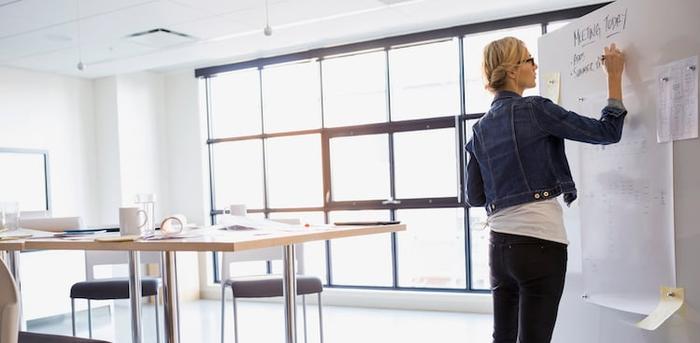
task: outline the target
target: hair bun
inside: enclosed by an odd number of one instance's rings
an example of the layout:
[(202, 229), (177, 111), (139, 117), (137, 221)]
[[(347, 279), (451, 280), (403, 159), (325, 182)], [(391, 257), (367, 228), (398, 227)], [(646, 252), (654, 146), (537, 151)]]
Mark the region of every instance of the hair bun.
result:
[(505, 86), (507, 79), (507, 73), (512, 70), (514, 66), (510, 64), (500, 65), (493, 69), (487, 80), (488, 82), (487, 87), (493, 90), (501, 89)]

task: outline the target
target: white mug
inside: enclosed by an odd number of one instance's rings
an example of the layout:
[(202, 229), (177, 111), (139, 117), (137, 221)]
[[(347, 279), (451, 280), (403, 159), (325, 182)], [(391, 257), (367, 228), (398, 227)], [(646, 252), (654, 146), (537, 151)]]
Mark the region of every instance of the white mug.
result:
[(141, 230), (148, 222), (148, 216), (146, 212), (138, 207), (120, 207), (119, 212), (119, 221), (120, 233), (122, 236), (131, 235), (141, 235)]
[(229, 206), (229, 211), (231, 215), (238, 216), (246, 216), (247, 212), (247, 209), (245, 204), (233, 204)]

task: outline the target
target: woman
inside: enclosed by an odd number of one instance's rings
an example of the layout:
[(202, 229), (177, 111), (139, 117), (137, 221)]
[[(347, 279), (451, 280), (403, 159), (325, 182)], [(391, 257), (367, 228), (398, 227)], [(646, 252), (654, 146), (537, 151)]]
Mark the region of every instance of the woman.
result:
[(466, 145), (470, 156), (467, 168), (467, 196), (470, 206), (484, 206), (489, 216), (487, 221), (491, 231), (490, 258), (491, 280), (494, 308), (493, 343), (543, 343), (550, 342), (564, 285), (567, 259), (567, 240), (560, 204), (556, 198), (561, 195), (568, 206), (576, 199), (576, 191), (564, 150), (564, 139), (596, 144), (610, 144), (620, 141), (626, 111), (622, 103), (622, 74), (624, 67), (623, 53), (612, 44), (604, 49), (603, 63), (607, 72), (608, 102), (599, 120), (581, 116), (567, 110), (540, 96), (522, 97), (523, 90), (535, 87), (537, 65), (522, 41), (511, 36), (490, 43), (484, 50), (483, 70), (488, 89), (495, 94), (491, 108), (473, 127), (473, 137)]

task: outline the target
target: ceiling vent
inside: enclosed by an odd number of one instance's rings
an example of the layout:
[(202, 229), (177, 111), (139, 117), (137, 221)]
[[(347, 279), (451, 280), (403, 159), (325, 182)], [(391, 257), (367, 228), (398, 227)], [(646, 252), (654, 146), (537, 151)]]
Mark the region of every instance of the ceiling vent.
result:
[(156, 48), (160, 48), (194, 42), (196, 38), (186, 34), (161, 28), (160, 28), (150, 30), (131, 34), (125, 37), (128, 41), (145, 46)]

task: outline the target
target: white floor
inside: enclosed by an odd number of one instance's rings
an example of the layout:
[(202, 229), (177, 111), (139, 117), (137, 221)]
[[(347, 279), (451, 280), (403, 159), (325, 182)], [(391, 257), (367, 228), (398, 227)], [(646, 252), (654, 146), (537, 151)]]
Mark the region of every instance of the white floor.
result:
[[(325, 343), (372, 343), (376, 342), (391, 343), (486, 343), (490, 342), (492, 320), (490, 315), (426, 311), (389, 310), (331, 306), (325, 305), (323, 309)], [(239, 343), (251, 343), (284, 342), (284, 315), (280, 303), (239, 302)], [(220, 342), (220, 303), (214, 299), (181, 303), (181, 343), (210, 342)], [(93, 313), (93, 337), (116, 343), (131, 343), (128, 302), (118, 301), (114, 307), (116, 314), (112, 317), (104, 306)], [(63, 318), (29, 323), (28, 331), (71, 335), (70, 315)], [(154, 310), (152, 305), (144, 305), (142, 320), (144, 343), (156, 342), (154, 326)], [(308, 342), (319, 342), (318, 313), (315, 305), (309, 303), (307, 307), (308, 321)], [(233, 342), (232, 306), (230, 300), (226, 305), (226, 342)], [(77, 318), (78, 336), (88, 337), (87, 316), (83, 311)], [(298, 343), (304, 342), (301, 305), (298, 312)]]

